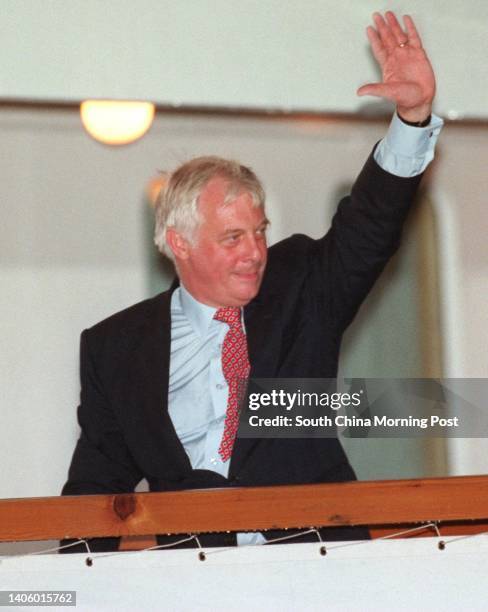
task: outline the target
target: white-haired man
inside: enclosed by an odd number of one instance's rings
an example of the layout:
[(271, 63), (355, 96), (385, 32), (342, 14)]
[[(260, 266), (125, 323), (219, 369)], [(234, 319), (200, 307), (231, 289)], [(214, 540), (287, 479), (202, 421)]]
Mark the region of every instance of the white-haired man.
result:
[[(434, 75), (411, 18), (404, 18), (405, 32), (392, 13), (374, 16), (375, 27), (367, 30), (374, 54), (383, 71), (383, 82), (360, 87), (359, 95), (378, 95), (395, 101), (398, 110), (387, 135), (368, 160), (349, 195), (339, 205), (328, 233), (318, 241), (297, 234), (267, 249), (263, 187), (252, 171), (238, 163), (214, 157), (196, 158), (173, 172), (157, 206), (156, 245), (175, 262), (179, 282), (166, 292), (115, 315), (81, 334), (81, 404), (78, 411), (81, 432), (63, 494), (130, 492), (144, 476), (153, 491), (193, 488), (311, 483), (350, 480), (355, 476), (337, 439), (244, 439), (237, 436), (237, 378), (335, 378), (342, 334), (398, 244), (401, 228), (420, 181), (421, 173), (432, 158), (434, 143), (442, 122), (430, 114), (435, 88)], [(257, 534), (217, 534), (201, 537), (205, 545), (261, 542), (280, 533)], [(323, 530), (326, 539), (360, 538), (366, 533), (342, 528)], [(113, 539), (99, 542), (101, 549), (117, 546)]]

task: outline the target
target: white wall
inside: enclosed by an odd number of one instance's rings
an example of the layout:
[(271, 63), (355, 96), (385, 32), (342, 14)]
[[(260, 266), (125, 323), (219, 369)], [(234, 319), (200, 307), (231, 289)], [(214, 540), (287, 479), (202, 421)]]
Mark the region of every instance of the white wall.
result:
[[(487, 241), (488, 215), (486, 196), (488, 185), (486, 170), (488, 155), (488, 129), (474, 126), (470, 129), (451, 126), (446, 135), (436, 170), (432, 197), (436, 205), (442, 293), (441, 311), (443, 332), (448, 342), (444, 342), (444, 377), (473, 378), (488, 378), (487, 348), (488, 344), (488, 245)], [(448, 456), (451, 474), (456, 475), (471, 473), (488, 473), (488, 439), (449, 439)]]
[(209, 105), (293, 108), (335, 111), (354, 111), (369, 103), (354, 96), (356, 88), (365, 82), (378, 79), (375, 65), (368, 51), (365, 30), (373, 11), (391, 9), (414, 16), (438, 75), (437, 111), (443, 115), (486, 117), (488, 105), (488, 34), (488, 4), (484, 0), (400, 1), (376, 0), (304, 0), (289, 2), (278, 0), (138, 0), (1, 0), (0, 55), (2, 59), (0, 97), (35, 99), (78, 100), (91, 97), (138, 98), (172, 104)]

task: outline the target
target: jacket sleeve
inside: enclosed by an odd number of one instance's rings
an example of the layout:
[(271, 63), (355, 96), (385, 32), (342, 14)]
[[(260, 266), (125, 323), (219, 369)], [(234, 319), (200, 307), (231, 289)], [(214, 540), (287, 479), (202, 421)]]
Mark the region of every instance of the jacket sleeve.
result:
[(377, 164), (372, 153), (354, 184), (350, 195), (341, 201), (333, 218), (331, 228), (327, 234), (315, 243), (315, 255), (316, 275), (321, 277), (324, 294), (331, 312), (340, 329), (344, 330), (353, 318), (362, 302), (387, 263), (399, 246), (402, 228), (415, 196), (422, 175), (409, 178), (399, 177), (388, 173)]
[[(69, 470), (68, 479), (62, 490), (62, 495), (102, 494), (132, 492), (142, 476), (130, 454), (109, 402), (105, 396), (89, 349), (89, 332), (85, 330), (81, 335), (80, 354), (81, 401), (78, 410), (78, 420), (82, 430), (74, 452)], [(88, 544), (92, 552), (118, 551), (120, 537), (107, 537), (89, 539)], [(69, 539), (60, 541), (61, 546), (71, 545), (59, 551), (62, 553), (83, 553), (87, 551), (84, 544), (75, 544), (76, 540)]]
[(75, 449), (69, 470), (68, 480), (62, 489), (62, 495), (117, 493), (131, 492), (142, 478), (142, 474), (130, 453), (115, 414), (104, 392), (103, 385), (97, 374), (97, 369), (90, 351), (90, 332), (86, 330), (82, 333), (80, 347), (80, 358), (81, 400), (78, 409), (78, 417), (81, 433)]

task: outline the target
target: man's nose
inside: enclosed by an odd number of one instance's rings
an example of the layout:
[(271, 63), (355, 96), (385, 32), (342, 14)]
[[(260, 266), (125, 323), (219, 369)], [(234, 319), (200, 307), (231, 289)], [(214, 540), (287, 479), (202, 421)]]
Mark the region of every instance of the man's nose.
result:
[(244, 254), (245, 259), (255, 262), (259, 262), (262, 258), (262, 249), (263, 251), (262, 239), (259, 239), (253, 234), (246, 236), (246, 240), (244, 242), (245, 249)]

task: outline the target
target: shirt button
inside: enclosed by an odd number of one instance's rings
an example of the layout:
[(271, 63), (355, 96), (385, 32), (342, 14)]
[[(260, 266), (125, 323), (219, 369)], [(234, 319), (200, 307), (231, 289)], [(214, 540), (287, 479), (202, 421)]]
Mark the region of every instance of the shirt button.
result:
[(224, 389), (225, 387), (225, 385), (220, 383), (217, 383), (216, 386), (217, 389), (220, 390)]
[(210, 459), (210, 462), (213, 464), (211, 465), (216, 465), (217, 463), (217, 459), (214, 457)]

